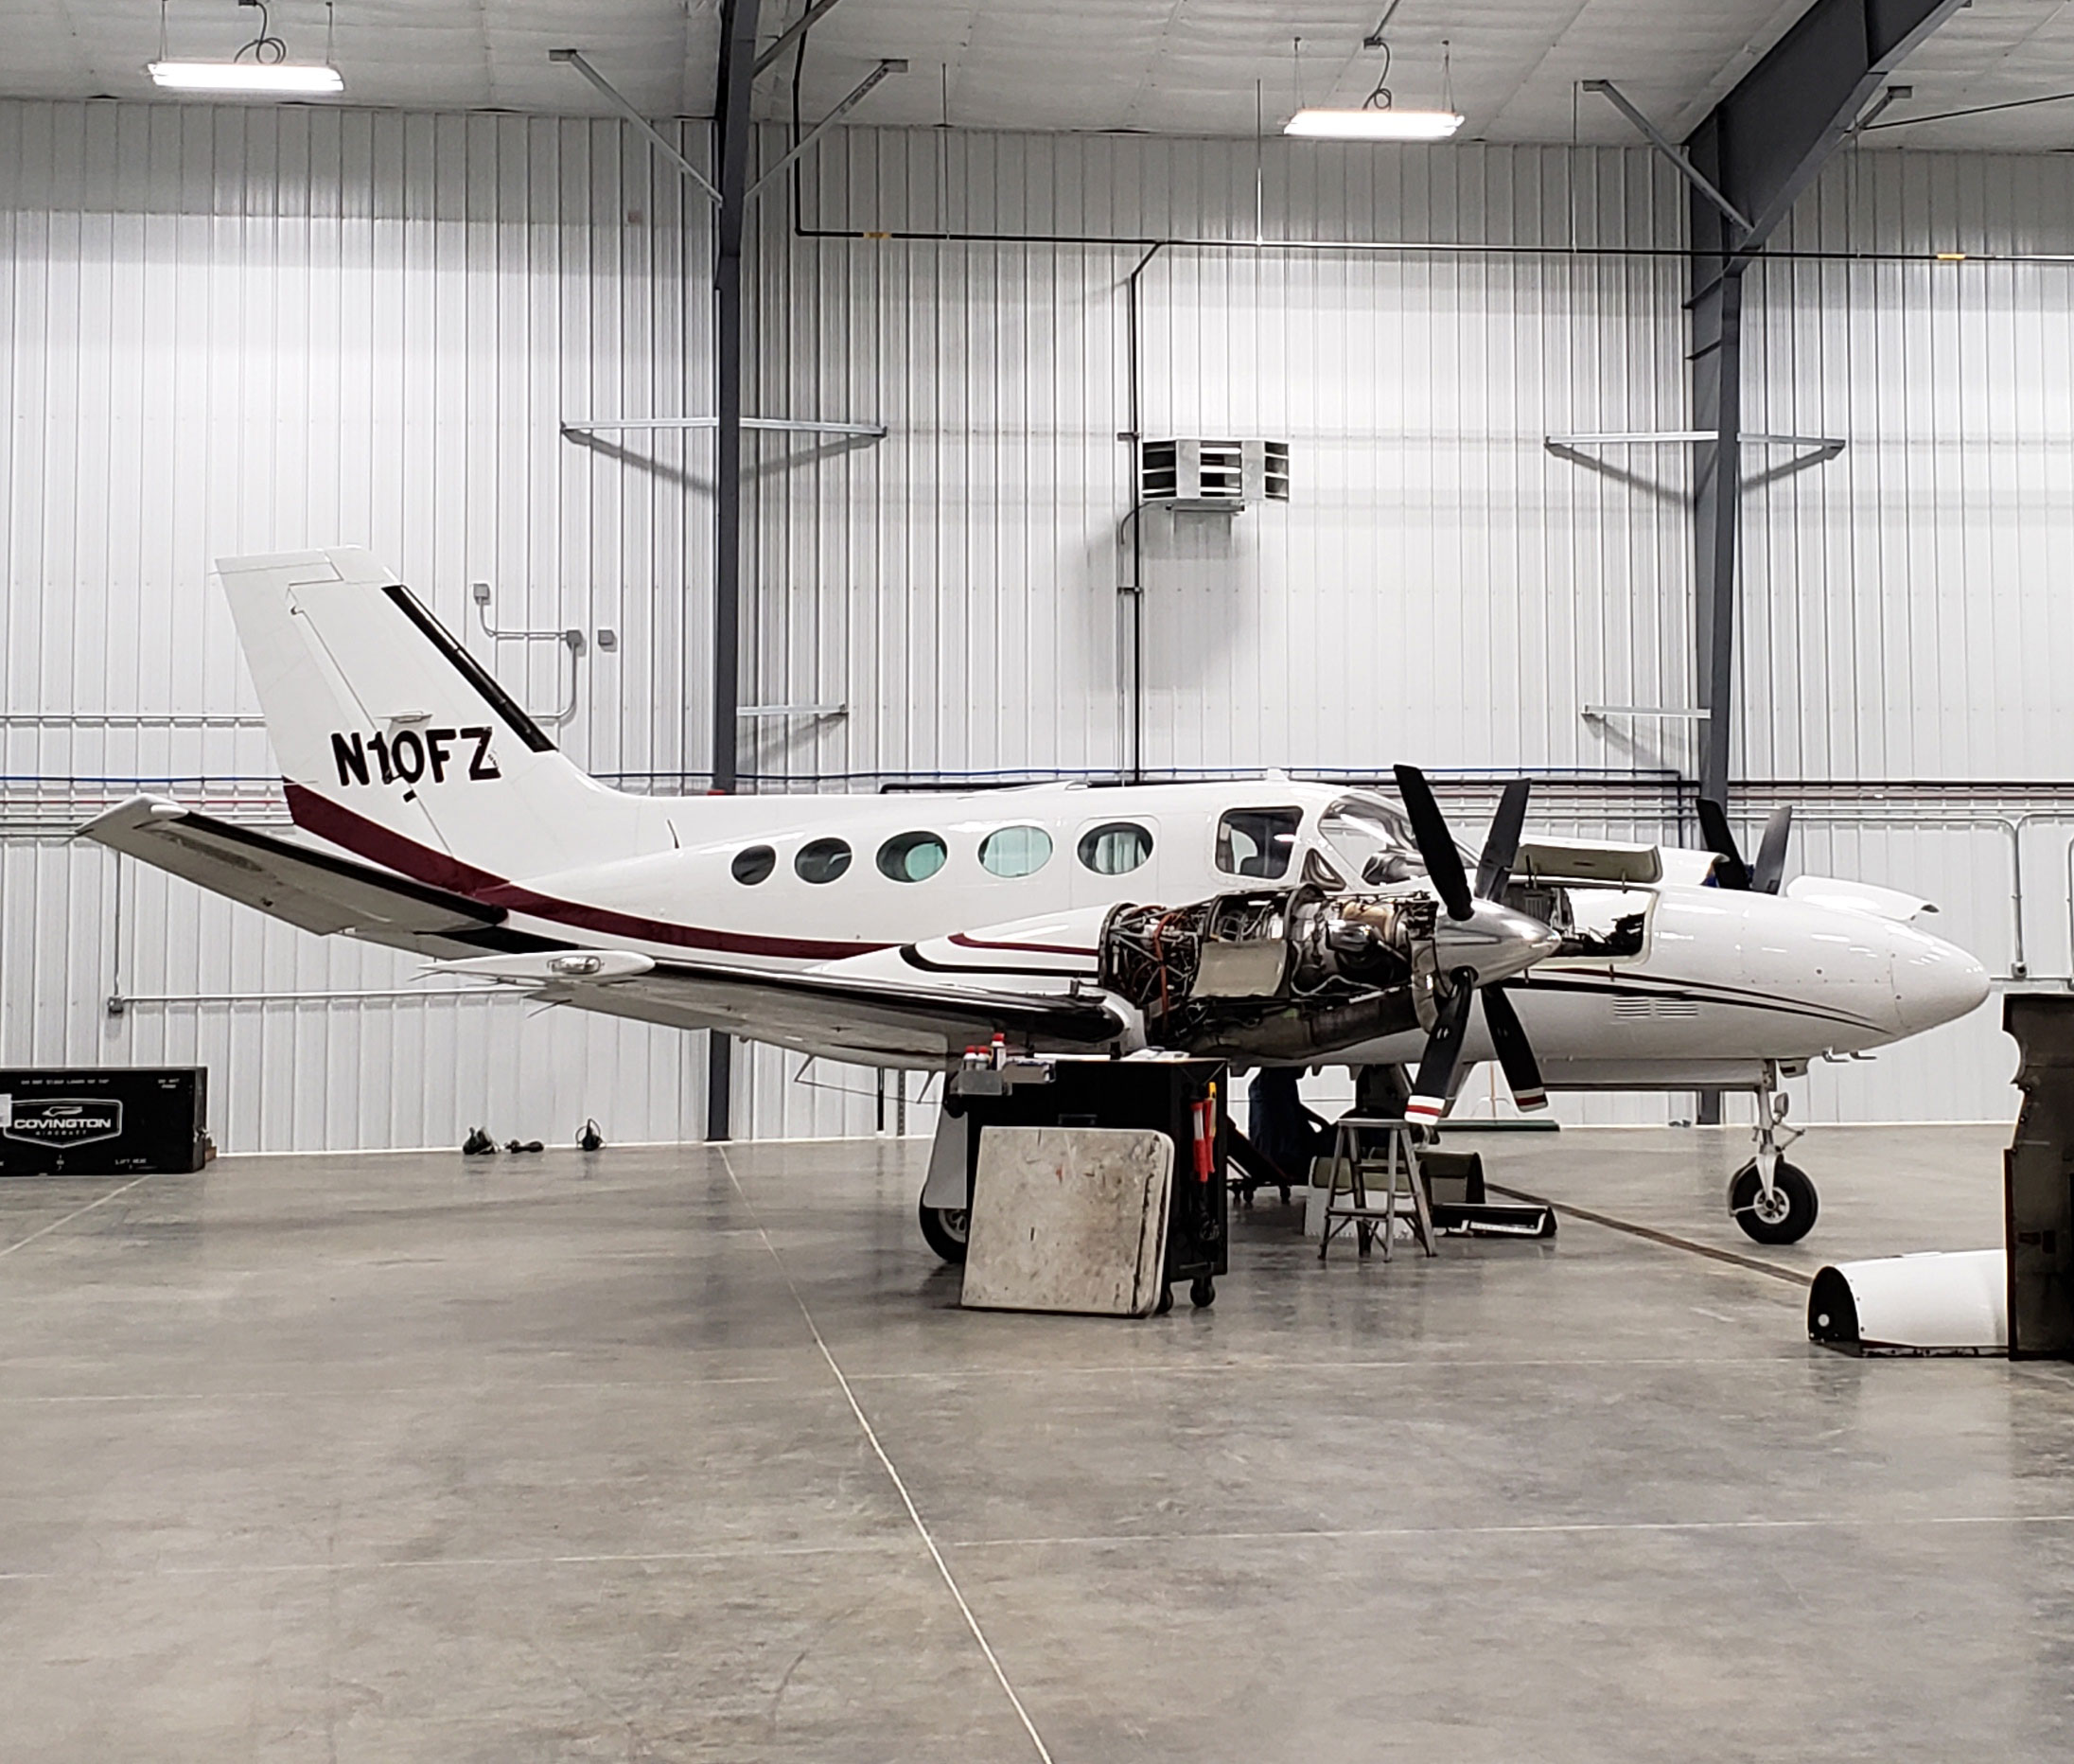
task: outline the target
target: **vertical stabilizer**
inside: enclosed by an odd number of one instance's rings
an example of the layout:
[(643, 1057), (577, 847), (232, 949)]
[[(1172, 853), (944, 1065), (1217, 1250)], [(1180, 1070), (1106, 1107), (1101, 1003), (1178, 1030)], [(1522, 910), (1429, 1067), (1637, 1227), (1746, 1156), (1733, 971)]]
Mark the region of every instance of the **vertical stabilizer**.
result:
[(409, 590), (364, 550), (343, 549), (219, 560), (219, 568), (288, 787), (291, 813), (305, 829), (426, 882), (466, 890), (637, 854), (642, 844), (642, 802), (597, 785), (578, 769)]

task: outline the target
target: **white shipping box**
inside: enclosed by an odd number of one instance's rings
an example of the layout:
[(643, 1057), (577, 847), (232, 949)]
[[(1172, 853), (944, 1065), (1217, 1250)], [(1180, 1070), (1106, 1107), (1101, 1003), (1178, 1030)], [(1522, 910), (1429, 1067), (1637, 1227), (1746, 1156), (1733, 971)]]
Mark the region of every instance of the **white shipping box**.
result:
[(1164, 1133), (1142, 1129), (992, 1126), (982, 1129), (973, 1195), (961, 1301), (968, 1307), (1126, 1316), (1147, 1316), (1157, 1307), (1163, 1282), (1174, 1142)]

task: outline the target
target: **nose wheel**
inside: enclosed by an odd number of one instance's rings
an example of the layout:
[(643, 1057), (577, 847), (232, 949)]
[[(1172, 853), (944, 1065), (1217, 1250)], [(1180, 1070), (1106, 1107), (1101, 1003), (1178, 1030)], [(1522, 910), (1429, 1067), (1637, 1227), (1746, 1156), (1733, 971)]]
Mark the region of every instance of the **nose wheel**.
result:
[(1756, 1156), (1730, 1179), (1729, 1210), (1746, 1235), (1762, 1244), (1777, 1245), (1799, 1242), (1813, 1227), (1819, 1210), (1816, 1187), (1802, 1169), (1784, 1160), (1781, 1152), (1803, 1132), (1785, 1123), (1790, 1100), (1779, 1090), (1780, 1075), (1776, 1067), (1767, 1065), (1764, 1080), (1757, 1092), (1758, 1124), (1755, 1132)]
[(1781, 1159), (1774, 1164), (1772, 1184), (1766, 1189), (1755, 1159), (1737, 1172), (1730, 1183), (1730, 1210), (1744, 1232), (1757, 1243), (1775, 1245), (1796, 1243), (1808, 1234), (1819, 1215), (1819, 1197), (1814, 1185), (1802, 1170)]

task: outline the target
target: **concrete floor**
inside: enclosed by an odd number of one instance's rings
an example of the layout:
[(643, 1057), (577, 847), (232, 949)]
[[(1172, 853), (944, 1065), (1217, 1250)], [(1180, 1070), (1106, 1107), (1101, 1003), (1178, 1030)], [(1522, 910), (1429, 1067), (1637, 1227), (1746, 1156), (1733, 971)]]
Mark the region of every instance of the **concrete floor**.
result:
[[(1449, 1242), (1437, 1261), (1318, 1261), (1279, 1206), (1240, 1217), (1218, 1307), (1139, 1324), (963, 1313), (911, 1222), (923, 1149), (873, 1142), (463, 1160), (456, 1155), (226, 1160), (202, 1177), (0, 1183), (0, 1757), (120, 1758), (1026, 1760), (2064, 1758), (2074, 1754), (2074, 1367), (1843, 1359), (1805, 1343), (1801, 1283), (1570, 1217), (1552, 1244)], [(1798, 1155), (1823, 1187), (1824, 1219), (1808, 1249), (1759, 1252), (1786, 1274), (1837, 1256), (1996, 1240), (1999, 1131), (1819, 1131)], [(1608, 1214), (1740, 1251), (1753, 1248), (1717, 1212), (1741, 1134), (1698, 1130), (1485, 1137), (1500, 1177)]]

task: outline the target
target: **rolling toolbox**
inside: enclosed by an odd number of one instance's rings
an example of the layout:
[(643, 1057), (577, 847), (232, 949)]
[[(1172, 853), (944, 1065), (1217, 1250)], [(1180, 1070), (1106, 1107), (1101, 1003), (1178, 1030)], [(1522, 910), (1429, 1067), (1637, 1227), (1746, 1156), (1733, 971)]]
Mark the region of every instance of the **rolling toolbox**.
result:
[(965, 1136), (968, 1206), (986, 1126), (1147, 1128), (1164, 1133), (1175, 1145), (1160, 1311), (1170, 1308), (1172, 1285), (1186, 1280), (1191, 1301), (1200, 1308), (1215, 1302), (1215, 1277), (1227, 1271), (1225, 1164), (1229, 1075), (1224, 1062), (1202, 1059), (1122, 1060), (1064, 1056), (977, 1066), (952, 1074), (945, 1108), (965, 1114), (976, 1131)]

